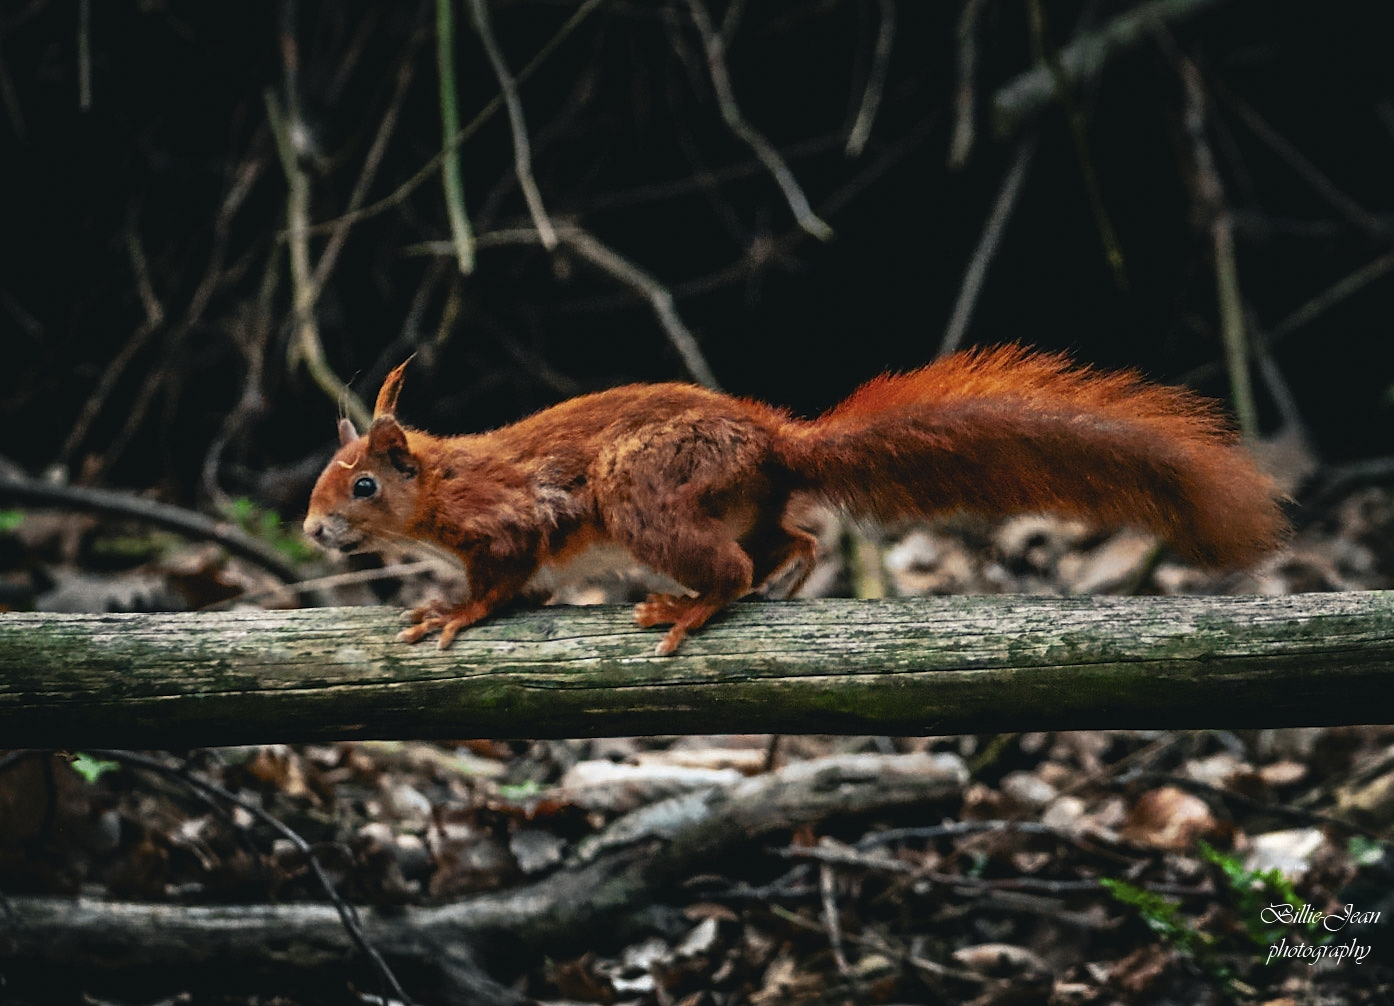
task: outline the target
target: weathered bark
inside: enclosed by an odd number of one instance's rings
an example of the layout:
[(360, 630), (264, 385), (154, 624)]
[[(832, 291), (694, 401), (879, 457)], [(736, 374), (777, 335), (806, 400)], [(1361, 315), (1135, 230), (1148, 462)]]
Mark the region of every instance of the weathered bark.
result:
[(362, 738), (538, 737), (731, 732), (801, 732), (898, 735), (1070, 728), (1181, 728), (1348, 724), (1386, 720), (1390, 710), (1371, 699), (1394, 688), (1394, 592), (1368, 592), (1275, 597), (1071, 598), (980, 597), (742, 604), (689, 640), (675, 657), (652, 657), (655, 632), (634, 628), (627, 609), (554, 607), (498, 619), (464, 631), (449, 651), (395, 642), (398, 614), (382, 609), (317, 609), (287, 612), (109, 615), (0, 614), (0, 743), (5, 746), (158, 748)]
[[(838, 814), (861, 814), (954, 796), (968, 780), (965, 767), (954, 755), (852, 755), (794, 764), (770, 774), (660, 802), (627, 815), (575, 853), (565, 867), (532, 884), (438, 907), (406, 908), (393, 913), (360, 912), (368, 942), (396, 967), (435, 971), (444, 1002), (507, 1002), (506, 990), (487, 991), (466, 951), (498, 939), (551, 953), (594, 940), (597, 932), (659, 899), (676, 881), (746, 843)], [(14, 897), (0, 916), (0, 971), (93, 968), (112, 975), (172, 968), (186, 982), (202, 967), (272, 970), (344, 968), (355, 956), (335, 909), (325, 904), (214, 906), (114, 903), (88, 898)], [(489, 968), (488, 954), (476, 956)]]

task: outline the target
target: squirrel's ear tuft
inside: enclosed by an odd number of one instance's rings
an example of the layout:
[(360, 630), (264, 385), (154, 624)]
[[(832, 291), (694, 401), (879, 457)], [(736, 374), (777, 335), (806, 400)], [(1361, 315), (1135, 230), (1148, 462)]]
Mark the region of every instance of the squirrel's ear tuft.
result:
[(414, 353), (390, 372), (385, 379), (377, 397), (374, 410), (374, 419), (385, 416), (395, 416), (398, 398), (404, 378), (405, 369), (414, 357)]
[(386, 459), (391, 466), (404, 476), (410, 478), (417, 474), (418, 466), (409, 449), (404, 431), (391, 414), (377, 417), (368, 431), (368, 450), (374, 456)]
[(339, 420), (338, 428), (339, 441), (341, 446), (347, 446), (355, 442), (359, 436), (351, 420), (346, 417)]

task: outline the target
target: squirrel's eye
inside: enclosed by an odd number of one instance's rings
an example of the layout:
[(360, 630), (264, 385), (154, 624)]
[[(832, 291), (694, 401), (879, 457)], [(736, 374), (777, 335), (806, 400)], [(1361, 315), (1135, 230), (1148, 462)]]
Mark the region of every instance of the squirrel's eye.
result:
[(369, 476), (361, 476), (353, 483), (352, 492), (353, 498), (365, 499), (374, 495), (377, 491), (378, 485), (375, 479)]

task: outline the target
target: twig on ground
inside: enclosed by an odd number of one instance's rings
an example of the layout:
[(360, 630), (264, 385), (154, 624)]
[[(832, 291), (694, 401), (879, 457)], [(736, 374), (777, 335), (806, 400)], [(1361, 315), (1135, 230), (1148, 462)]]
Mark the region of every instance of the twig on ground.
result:
[(297, 832), (256, 803), (243, 799), (217, 783), (198, 777), (186, 766), (171, 765), (160, 759), (125, 750), (96, 749), (89, 752), (92, 756), (140, 768), (180, 782), (211, 803), (216, 799), (240, 808), (290, 842), (306, 860), (316, 880), (338, 914), (344, 929), (360, 952), (366, 956), (381, 984), (384, 1003), (389, 990), (404, 1006), (413, 1006), (413, 1001), (402, 988), (396, 977), (376, 949), (368, 942), (356, 908), (341, 896), (308, 842)]
[[(834, 864), (907, 875), (938, 885), (975, 892), (1021, 891), (1055, 895), (1097, 892), (1107, 890), (1098, 879), (1075, 880), (1057, 880), (1026, 876), (991, 878), (921, 869), (909, 863), (883, 856), (870, 856), (851, 848), (828, 845), (821, 845), (816, 847), (796, 846), (771, 850), (778, 856), (792, 860), (810, 860), (825, 864)], [(1140, 886), (1149, 891), (1185, 897), (1211, 897), (1216, 892), (1207, 887), (1193, 887), (1169, 884), (1144, 883)]]
[(823, 241), (833, 238), (833, 229), (812, 210), (804, 193), (777, 150), (763, 135), (747, 122), (736, 101), (725, 62), (725, 43), (713, 27), (710, 16), (702, 0), (687, 0), (688, 9), (704, 48), (710, 78), (722, 118), (734, 135), (748, 145), (765, 166), (782, 192), (799, 226), (810, 235)]
[(1137, 784), (1153, 786), (1174, 786), (1228, 806), (1237, 806), (1256, 813), (1269, 814), (1282, 819), (1306, 825), (1332, 828), (1342, 833), (1355, 834), (1387, 844), (1391, 841), (1389, 835), (1377, 830), (1365, 827), (1355, 821), (1334, 815), (1278, 803), (1270, 803), (1227, 788), (1177, 774), (1147, 770), (1141, 770), (1121, 774), (1112, 783), (1119, 788)]
[[(896, 954), (906, 963), (925, 971), (937, 978), (948, 978), (977, 986), (985, 985), (991, 979), (975, 972), (949, 967), (927, 959), (908, 954)], [(769, 909), (771, 914), (796, 928), (815, 933), (820, 931), (819, 925), (812, 920), (779, 904), (772, 904)], [(867, 936), (856, 934), (847, 934), (847, 940), (861, 946), (870, 942)], [(877, 949), (883, 951), (890, 948), (878, 945)]]
[(1102, 848), (1098, 836), (1088, 837), (1044, 824), (1038, 821), (997, 819), (982, 821), (962, 821), (930, 826), (885, 829), (867, 834), (855, 843), (854, 849), (864, 852), (882, 845), (911, 840), (925, 841), (947, 837), (981, 836), (986, 837), (1010, 832), (1019, 834), (1047, 836), (1073, 845), (1087, 852), (1117, 861), (1132, 864), (1134, 859), (1110, 849)]
[[(851, 755), (794, 764), (770, 774), (664, 800), (626, 815), (576, 850), (565, 865), (534, 882), (512, 889), (478, 894), (449, 904), (362, 913), (374, 947), (391, 959), (411, 960), (449, 970), (449, 949), (480, 939), (503, 936), (511, 945), (545, 948), (592, 939), (650, 906), (682, 878), (753, 841), (834, 816), (865, 815), (887, 808), (919, 806), (959, 793), (967, 775), (957, 759), (922, 754), (889, 756)], [(0, 943), (0, 963), (17, 957), (33, 962), (109, 959), (113, 948), (113, 920), (120, 919), (123, 930), (138, 932), (140, 961), (187, 967), (218, 953), (219, 959), (266, 960), (299, 967), (339, 963), (351, 945), (335, 908), (307, 903), (239, 906), (106, 903), (94, 898), (14, 898), (16, 923)], [(460, 1002), (519, 1002), (523, 997), (489, 981), (476, 969), (455, 968), (453, 991)]]
[(835, 965), (840, 975), (845, 979), (851, 978), (851, 971), (843, 945), (842, 932), (836, 898), (836, 874), (831, 864), (824, 862), (819, 864), (819, 884), (823, 923), (828, 939)]
[(304, 594), (388, 579), (403, 578), (424, 574), (439, 566), (433, 560), (419, 560), (376, 568), (339, 573), (285, 584), (273, 588), (245, 593), (226, 600), (207, 605), (200, 609), (205, 611), (222, 610), (241, 604), (253, 603), (285, 593)]

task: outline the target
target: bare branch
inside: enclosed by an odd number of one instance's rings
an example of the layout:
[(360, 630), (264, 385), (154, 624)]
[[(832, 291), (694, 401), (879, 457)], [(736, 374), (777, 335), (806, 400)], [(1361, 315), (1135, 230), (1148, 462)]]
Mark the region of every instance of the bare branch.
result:
[(372, 142), (364, 158), (363, 164), (348, 201), (345, 214), (334, 221), (327, 241), (314, 269), (313, 282), (316, 292), (322, 292), (345, 244), (354, 219), (353, 215), (361, 206), (373, 182), (397, 123), (400, 111), (417, 66), (416, 55), (425, 39), (425, 31), (418, 30), (413, 32), (398, 63), (398, 69), (393, 91)]
[(880, 0), (880, 19), (873, 57), (866, 84), (855, 120), (847, 138), (845, 152), (848, 157), (860, 156), (870, 135), (877, 111), (883, 94), (888, 71), (896, 24), (896, 9), (895, 0)]
[(327, 873), (311, 845), (296, 831), (262, 808), (259, 803), (243, 799), (223, 786), (160, 758), (124, 750), (94, 749), (91, 755), (143, 769), (177, 781), (192, 790), (215, 808), (219, 802), (239, 808), (253, 819), (270, 828), (290, 843), (307, 862), (316, 881), (329, 899), (345, 932), (359, 952), (367, 958), (385, 993), (389, 991), (406, 1006), (414, 1006), (414, 1001), (405, 993), (395, 975), (366, 936), (357, 908), (344, 899)]
[(78, 0), (78, 25), (76, 39), (78, 70), (78, 104), (81, 111), (86, 112), (90, 110), (92, 103), (91, 0)]
[(544, 207), (531, 167), (531, 155), (527, 129), (516, 82), (512, 76), (493, 32), (486, 0), (469, 0), (472, 23), (480, 38), (500, 88), (506, 108), (514, 147), (515, 172), (532, 220), (543, 247), (550, 251), (557, 245), (557, 238), (554, 226)]
[(0, 474), (0, 498), (35, 507), (48, 507), (93, 512), (143, 521), (197, 539), (215, 541), (232, 553), (259, 565), (287, 583), (300, 580), (299, 571), (272, 547), (252, 537), (230, 522), (216, 520), (199, 513), (116, 491), (57, 485)]
[[(310, 230), (315, 234), (323, 233), (344, 222), (353, 223), (376, 216), (402, 203), (420, 186), (431, 179), (441, 167), (448, 154), (459, 147), (471, 137), (497, 112), (505, 106), (501, 94), (489, 100), (471, 121), (448, 138), (439, 152), (426, 161), (420, 169), (385, 197), (367, 206), (313, 226)], [(585, 0), (516, 76), (515, 83), (521, 84), (534, 73), (572, 32), (603, 0)]]
[[(1178, 23), (1198, 15), (1227, 0), (1149, 0), (1124, 12), (1097, 29), (1080, 35), (1059, 50), (1060, 64), (1068, 80), (1075, 86), (1093, 80), (1110, 60), (1143, 42), (1154, 30), (1156, 25)], [(1051, 70), (1043, 65), (1038, 65), (1014, 78), (996, 92), (992, 100), (994, 126), (998, 137), (1009, 137), (1047, 108), (1055, 98), (1057, 87)]]
[(1253, 134), (1276, 154), (1326, 202), (1350, 223), (1370, 237), (1378, 240), (1389, 237), (1390, 229), (1385, 223), (1338, 188), (1334, 182), (1243, 99), (1221, 87), (1218, 94)]
[(648, 301), (669, 339), (691, 376), (700, 383), (712, 388), (719, 386), (701, 351), (696, 339), (678, 314), (672, 292), (646, 271), (580, 228), (567, 227), (561, 236), (566, 245), (587, 261), (637, 293)]
[[(637, 294), (649, 303), (670, 342), (692, 378), (707, 387), (718, 388), (715, 376), (702, 353), (696, 338), (679, 316), (672, 291), (649, 273), (605, 244), (587, 231), (575, 225), (565, 224), (558, 227), (556, 233), (560, 243), (623, 286)], [(479, 247), (541, 243), (541, 236), (533, 228), (517, 228), (486, 232), (478, 237)], [(427, 242), (411, 247), (409, 251), (431, 254), (448, 254), (448, 247), (439, 242)]]
[(207, 611), (226, 610), (237, 606), (255, 604), (286, 594), (297, 594), (306, 595), (338, 588), (390, 579), (402, 579), (413, 576), (422, 575), (439, 568), (439, 562), (427, 559), (389, 565), (378, 568), (365, 569), (333, 574), (289, 583), (268, 589), (249, 592), (205, 606), (199, 610)]
[(986, 0), (965, 0), (957, 27), (958, 44), (957, 53), (957, 82), (954, 99), (955, 121), (948, 158), (948, 165), (951, 170), (960, 170), (967, 164), (975, 138), (976, 75), (977, 59), (977, 28)]
[(454, 66), (454, 29), (453, 0), (437, 0), (437, 59), (439, 86), (439, 99), (443, 141), (441, 170), (448, 220), (459, 271), (463, 274), (471, 274), (475, 268), (473, 236), (465, 208), (459, 144), (452, 139), (460, 134), (457, 90)]
[(948, 355), (959, 347), (966, 333), (990, 264), (995, 256), (1003, 234), (1014, 210), (1037, 147), (1039, 134), (1034, 131), (1018, 142), (1012, 161), (1003, 180), (980, 238), (969, 261), (951, 317), (940, 343), (939, 355)]
[(709, 73), (722, 118), (733, 133), (750, 147), (772, 176), (783, 194), (799, 226), (813, 237), (826, 241), (833, 237), (833, 229), (813, 212), (804, 193), (777, 150), (767, 139), (746, 121), (735, 99), (725, 61), (725, 43), (714, 27), (702, 0), (687, 0), (689, 11), (704, 47)]
[(1255, 439), (1259, 434), (1257, 410), (1249, 371), (1247, 330), (1242, 297), (1239, 287), (1233, 233), (1233, 220), (1225, 200), (1224, 189), (1205, 132), (1205, 90), (1198, 68), (1180, 53), (1173, 53), (1185, 88), (1186, 104), (1183, 120), (1192, 148), (1196, 196), (1211, 232), (1221, 335), (1231, 387), (1232, 402), (1240, 428), (1248, 439)]
[(295, 124), (287, 120), (273, 92), (269, 89), (263, 94), (268, 117), (287, 182), (286, 210), (288, 227), (294, 332), (290, 344), (290, 365), (304, 364), (312, 379), (332, 401), (343, 403), (348, 414), (362, 430), (371, 423), (371, 415), (356, 394), (334, 372), (328, 363), (319, 334), (315, 312), (317, 292), (311, 273), (309, 242), (310, 183), (296, 150), (292, 134)]
[(1389, 252), (1373, 260), (1330, 286), (1300, 306), (1273, 326), (1270, 333), (1270, 339), (1280, 339), (1312, 321), (1328, 309), (1378, 279), (1394, 270), (1394, 252)]
[(130, 362), (165, 322), (164, 308), (154, 291), (149, 275), (147, 261), (141, 241), (136, 203), (132, 203), (128, 211), (124, 238), (138, 293), (146, 316), (107, 366), (81, 410), (59, 452), (59, 460), (69, 460), (86, 436), (92, 424)]

